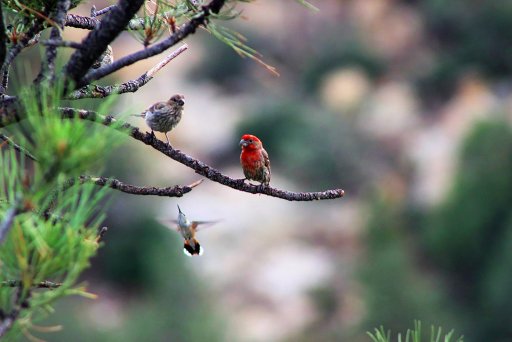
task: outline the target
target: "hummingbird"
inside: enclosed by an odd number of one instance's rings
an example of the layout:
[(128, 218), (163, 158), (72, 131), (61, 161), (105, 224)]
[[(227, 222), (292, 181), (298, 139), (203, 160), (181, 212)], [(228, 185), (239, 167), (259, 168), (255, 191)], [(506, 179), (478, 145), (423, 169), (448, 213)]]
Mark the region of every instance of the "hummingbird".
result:
[[(180, 233), (184, 240), (184, 247), (183, 251), (186, 255), (191, 256), (198, 255), (202, 255), (204, 251), (198, 240), (196, 238), (196, 233), (198, 230), (199, 225), (213, 224), (219, 221), (190, 221), (177, 204), (178, 210), (178, 219), (170, 221), (178, 225), (175, 228), (178, 233)], [(169, 223), (164, 220), (163, 223)]]

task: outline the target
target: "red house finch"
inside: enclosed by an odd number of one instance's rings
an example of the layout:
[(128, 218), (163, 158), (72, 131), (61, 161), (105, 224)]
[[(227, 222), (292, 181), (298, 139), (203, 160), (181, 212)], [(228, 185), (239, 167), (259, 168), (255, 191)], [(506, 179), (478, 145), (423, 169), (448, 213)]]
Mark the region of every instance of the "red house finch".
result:
[(144, 118), (146, 123), (151, 129), (154, 136), (154, 131), (165, 133), (166, 138), (170, 147), (170, 143), (167, 134), (170, 131), (178, 124), (181, 119), (184, 105), (184, 96), (179, 94), (175, 94), (166, 102), (159, 102), (154, 104), (139, 115), (136, 115)]
[[(203, 249), (198, 241), (195, 236), (199, 225), (212, 224), (218, 221), (189, 221), (178, 205), (179, 214), (178, 215), (178, 220), (172, 220), (171, 222), (177, 224), (176, 231), (181, 234), (184, 239), (184, 253), (189, 256), (199, 255), (203, 255)], [(167, 224), (166, 220), (162, 220), (162, 223)]]
[(249, 180), (253, 180), (259, 182), (263, 185), (269, 185), (271, 174), (269, 157), (260, 140), (255, 135), (246, 134), (241, 137), (240, 145), (242, 149), (240, 157), (240, 161), (242, 166), (245, 177)]

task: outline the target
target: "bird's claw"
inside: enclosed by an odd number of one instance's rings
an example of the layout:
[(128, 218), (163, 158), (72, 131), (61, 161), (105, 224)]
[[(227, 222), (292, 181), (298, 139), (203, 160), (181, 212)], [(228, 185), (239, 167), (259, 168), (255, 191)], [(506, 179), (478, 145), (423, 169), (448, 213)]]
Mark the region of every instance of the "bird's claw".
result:
[(244, 185), (246, 178), (244, 178), (236, 180), (237, 185), (240, 186)]

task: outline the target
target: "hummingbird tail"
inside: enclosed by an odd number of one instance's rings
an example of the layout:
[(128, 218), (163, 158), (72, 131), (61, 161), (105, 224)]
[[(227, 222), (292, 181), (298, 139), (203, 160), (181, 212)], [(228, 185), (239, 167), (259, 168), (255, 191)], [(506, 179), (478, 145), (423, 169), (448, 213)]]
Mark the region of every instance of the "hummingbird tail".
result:
[(185, 240), (184, 245), (184, 253), (189, 256), (199, 255), (199, 256), (203, 254), (203, 249), (199, 242), (194, 238), (194, 239), (189, 240)]

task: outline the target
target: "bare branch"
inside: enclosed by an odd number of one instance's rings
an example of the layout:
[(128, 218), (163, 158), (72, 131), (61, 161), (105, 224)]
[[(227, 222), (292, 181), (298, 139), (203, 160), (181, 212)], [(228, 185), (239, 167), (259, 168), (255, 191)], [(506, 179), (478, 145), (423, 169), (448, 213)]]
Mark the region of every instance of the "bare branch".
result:
[(188, 22), (184, 24), (170, 36), (157, 44), (121, 58), (113, 63), (87, 73), (83, 79), (78, 82), (77, 86), (81, 87), (88, 84), (93, 81), (106, 76), (122, 68), (130, 65), (136, 62), (159, 54), (178, 43), (189, 35), (194, 33), (198, 27), (204, 23), (211, 13), (218, 13), (224, 5), (226, 0), (212, 0), (209, 4), (203, 7), (203, 12)]
[(28, 30), (23, 37), (19, 40), (17, 44), (10, 48), (4, 63), (0, 71), (2, 75), (2, 85), (3, 89), (1, 89), (0, 93), (4, 94), (7, 88), (8, 84), (9, 71), (10, 65), (21, 51), (26, 47), (37, 41), (38, 34), (42, 31), (44, 27), (42, 18), (38, 18), (34, 19), (33, 25)]
[(71, 41), (53, 40), (44, 40), (46, 41), (41, 41), (41, 44), (44, 45), (59, 47), (67, 47), (77, 49), (83, 48), (82, 47), (81, 43)]
[[(64, 28), (64, 24), (67, 12), (69, 9), (71, 2), (70, 0), (61, 0), (57, 2), (55, 10), (52, 19), (55, 22), (56, 26), (52, 27), (50, 34), (50, 40), (54, 40), (58, 41), (62, 40), (61, 34), (61, 30)], [(55, 61), (57, 57), (57, 51), (56, 46), (48, 45), (46, 51), (46, 61), (44, 61), (42, 66), (40, 72), (34, 81), (35, 83), (39, 83), (45, 78), (50, 80), (54, 78), (55, 72)]]
[[(91, 182), (99, 186), (103, 187), (107, 186), (111, 188), (125, 193), (137, 195), (149, 195), (167, 197), (180, 197), (189, 192), (201, 182), (197, 182), (187, 186), (175, 186), (158, 188), (160, 187), (140, 187), (124, 183), (114, 178), (100, 177), (96, 177), (81, 175), (78, 180), (81, 183)], [(75, 184), (75, 180), (73, 179), (67, 182), (66, 188)]]
[(37, 161), (37, 158), (32, 155), (28, 150), (21, 146), (15, 143), (14, 142), (14, 141), (5, 135), (0, 133), (0, 140), (2, 140), (12, 147), (17, 151), (22, 153), (31, 159), (35, 161)]
[(67, 98), (71, 99), (94, 98), (103, 98), (113, 94), (120, 94), (130, 92), (135, 92), (140, 88), (152, 80), (155, 74), (172, 60), (178, 56), (188, 48), (188, 44), (184, 44), (165, 58), (151, 69), (136, 79), (120, 84), (107, 86), (91, 85), (86, 86), (79, 89), (70, 94)]
[(95, 6), (92, 7), (91, 12), (91, 17), (96, 17), (107, 13), (112, 10), (116, 7), (116, 5), (113, 5), (106, 7), (98, 11), (97, 12)]
[(14, 310), (16, 311), (12, 311), (10, 315), (3, 320), (0, 324), (0, 338), (4, 336), (9, 330), (12, 326), (17, 318), (18, 318), (19, 312), (20, 311)]
[(0, 243), (1, 245), (4, 241), (14, 222), (14, 219), (20, 212), (19, 206), (21, 201), (17, 200), (14, 204), (7, 212), (3, 220), (0, 224)]
[(222, 174), (221, 172), (202, 162), (189, 156), (161, 141), (148, 132), (144, 133), (137, 128), (129, 124), (118, 121), (111, 116), (103, 116), (91, 111), (83, 110), (77, 110), (73, 108), (60, 108), (63, 118), (77, 118), (96, 122), (108, 126), (116, 124), (114, 128), (121, 132), (129, 134), (131, 137), (148, 145), (174, 160), (192, 169), (197, 173), (213, 181), (240, 191), (256, 194), (262, 194), (291, 201), (308, 201), (340, 198), (344, 196), (344, 190), (340, 189), (335, 189), (318, 192), (291, 192), (270, 187), (271, 186), (259, 186), (247, 183), (242, 179), (234, 179)]
[[(111, 11), (116, 5), (113, 5), (96, 12), (91, 12), (91, 17), (82, 16), (74, 14), (68, 14), (66, 18), (65, 26), (89, 30), (95, 29), (99, 24), (100, 20), (96, 19), (97, 16), (105, 14)], [(131, 19), (125, 29), (134, 30), (141, 30), (145, 29), (145, 25), (147, 21), (146, 18), (135, 18)], [(167, 13), (164, 13), (161, 15), (162, 19), (166, 17)], [(95, 15), (92, 14), (95, 13)]]
[(5, 30), (5, 26), (4, 22), (3, 15), (2, 3), (0, 1), (0, 66), (2, 66), (5, 60), (6, 55), (7, 51), (7, 36)]
[[(59, 287), (63, 284), (61, 283), (57, 283), (49, 281), (41, 281), (43, 282), (36, 283), (32, 285), (32, 288), (41, 288), (54, 289)], [(8, 280), (4, 281), (0, 281), (0, 287), (22, 287), (23, 285), (22, 281), (20, 280)]]
[(89, 17), (82, 16), (74, 14), (67, 14), (65, 22), (65, 26), (84, 29), (93, 30), (98, 26), (100, 22), (98, 19)]
[(80, 81), (93, 64), (106, 49), (108, 44), (112, 42), (127, 25), (131, 19), (142, 5), (145, 0), (119, 0), (118, 4), (105, 16), (96, 29), (89, 33), (86, 38), (82, 41), (82, 48), (76, 50), (65, 67), (65, 72), (69, 79), (79, 86), (83, 86), (84, 84), (79, 85)]

